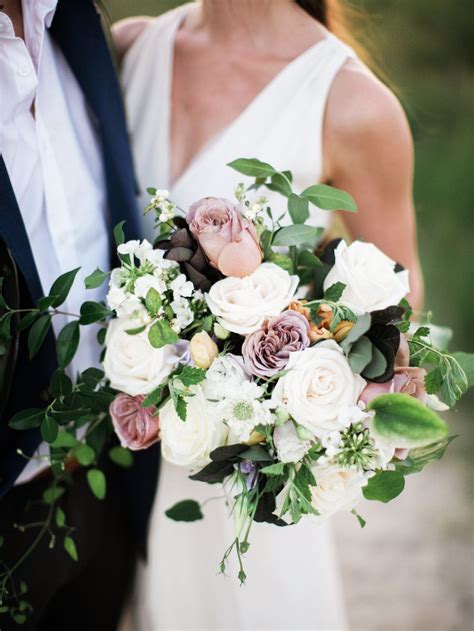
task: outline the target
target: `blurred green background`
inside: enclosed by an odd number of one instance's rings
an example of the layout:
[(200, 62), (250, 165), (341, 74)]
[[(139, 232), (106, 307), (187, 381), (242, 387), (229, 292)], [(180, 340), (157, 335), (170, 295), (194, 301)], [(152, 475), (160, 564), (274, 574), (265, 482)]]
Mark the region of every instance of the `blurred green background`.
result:
[[(375, 62), (389, 79), (406, 109), (415, 139), (416, 153), (415, 196), (419, 230), (419, 240), (426, 287), (426, 305), (433, 311), (435, 322), (455, 328), (453, 347), (473, 351), (474, 347), (472, 302), (473, 288), (471, 253), (474, 242), (472, 211), (474, 207), (474, 187), (472, 181), (472, 167), (473, 159), (471, 126), (472, 104), (474, 94), (470, 64), (473, 58), (474, 40), (472, 36), (473, 8), (472, 0), (458, 0), (455, 4), (442, 0), (359, 0), (350, 6), (363, 12), (354, 25), (360, 40), (367, 45)], [(133, 14), (155, 15), (183, 3), (178, 0), (105, 0), (105, 5), (112, 21)]]

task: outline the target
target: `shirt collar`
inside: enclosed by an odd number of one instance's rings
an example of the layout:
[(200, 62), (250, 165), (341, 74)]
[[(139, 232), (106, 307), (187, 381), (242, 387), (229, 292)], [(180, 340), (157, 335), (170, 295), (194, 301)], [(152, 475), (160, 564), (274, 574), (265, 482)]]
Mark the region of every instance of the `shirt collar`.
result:
[[(22, 4), (24, 25), (25, 33), (32, 22), (43, 23), (48, 28), (50, 28), (57, 6), (58, 0), (23, 0)], [(0, 37), (14, 37), (13, 25), (8, 15), (4, 12), (0, 11)]]

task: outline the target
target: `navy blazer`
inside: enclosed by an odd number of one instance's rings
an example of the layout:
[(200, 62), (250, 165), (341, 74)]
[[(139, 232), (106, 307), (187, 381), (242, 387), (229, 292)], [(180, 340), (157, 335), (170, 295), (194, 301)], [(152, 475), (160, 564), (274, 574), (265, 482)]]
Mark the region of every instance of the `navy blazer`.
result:
[[(97, 128), (104, 164), (108, 206), (108, 224), (110, 231), (119, 221), (126, 220), (126, 238), (138, 238), (140, 233), (136, 202), (136, 187), (120, 88), (99, 16), (92, 0), (59, 0), (50, 33), (62, 51), (83, 92)], [(41, 441), (39, 429), (23, 431), (11, 430), (7, 422), (16, 411), (29, 407), (43, 407), (42, 396), (56, 366), (54, 338), (50, 332), (39, 354), (30, 362), (23, 333), (21, 337), (17, 363), (11, 393), (3, 416), (0, 420), (0, 497), (6, 493), (24, 468), (26, 461), (16, 452), (20, 448), (26, 455), (32, 455)], [(31, 307), (43, 293), (26, 231), (4, 162), (0, 154), (0, 238), (11, 253), (19, 272), (21, 306)], [(123, 472), (124, 493), (129, 501), (129, 514), (139, 545), (145, 544), (147, 524), (155, 493), (159, 462), (159, 451), (156, 445), (148, 450), (136, 454), (133, 467)]]

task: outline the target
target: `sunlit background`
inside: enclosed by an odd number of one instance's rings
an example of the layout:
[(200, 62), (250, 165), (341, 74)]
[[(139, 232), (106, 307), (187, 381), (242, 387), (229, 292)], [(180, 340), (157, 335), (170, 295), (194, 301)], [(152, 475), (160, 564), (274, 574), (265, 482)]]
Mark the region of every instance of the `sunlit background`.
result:
[[(472, 0), (361, 0), (350, 5), (364, 13), (355, 26), (360, 41), (367, 45), (377, 66), (381, 67), (406, 108), (415, 140), (416, 152), (415, 192), (420, 248), (426, 287), (426, 304), (433, 312), (435, 322), (455, 328), (452, 349), (474, 351), (473, 282), (472, 251), (474, 246), (473, 215), (474, 210), (472, 112), (473, 95), (472, 62), (474, 49)], [(407, 491), (388, 506), (368, 502), (361, 511), (369, 523), (361, 532), (352, 517), (341, 516), (335, 525), (352, 630), (357, 631), (466, 631), (472, 628), (472, 553), (470, 530), (472, 500), (468, 491), (472, 479), (470, 463), (474, 398), (471, 394), (447, 419), (460, 437), (453, 443), (444, 461), (407, 480)], [(166, 0), (107, 0), (105, 4), (112, 21), (133, 14), (156, 15), (182, 2)]]

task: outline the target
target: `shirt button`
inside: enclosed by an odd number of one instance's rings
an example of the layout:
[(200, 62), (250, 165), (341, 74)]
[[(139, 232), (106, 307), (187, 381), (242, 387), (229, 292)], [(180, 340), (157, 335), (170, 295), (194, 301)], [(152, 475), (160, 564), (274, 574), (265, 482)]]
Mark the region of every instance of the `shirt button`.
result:
[(29, 75), (30, 73), (30, 68), (28, 64), (24, 63), (25, 64), (21, 64), (18, 68), (18, 74), (23, 77), (25, 77)]

